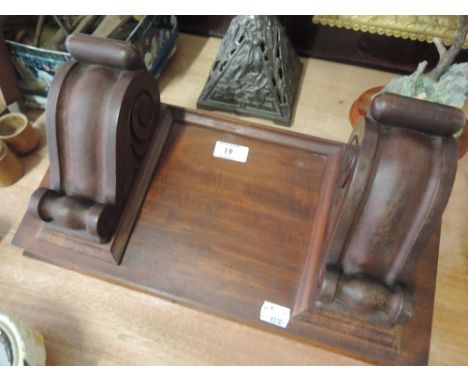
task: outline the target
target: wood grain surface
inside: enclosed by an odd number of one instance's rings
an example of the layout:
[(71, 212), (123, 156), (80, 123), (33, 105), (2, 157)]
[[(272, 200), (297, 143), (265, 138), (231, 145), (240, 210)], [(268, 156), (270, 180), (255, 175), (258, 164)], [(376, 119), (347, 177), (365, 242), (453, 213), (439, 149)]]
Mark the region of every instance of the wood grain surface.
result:
[[(22, 180), (8, 188), (0, 189), (0, 309), (19, 316), (42, 332), (46, 343), (48, 364), (257, 364), (361, 364), (356, 360), (288, 338), (243, 325), (178, 305), (170, 301), (137, 292), (32, 259), (21, 255), (21, 251), (10, 244), (12, 237), (26, 209), (30, 194), (39, 184), (48, 166), (47, 151), (42, 134), (40, 148), (34, 153), (20, 159), (25, 163), (26, 173)], [(468, 181), (468, 158), (460, 160), (453, 193), (443, 218), (430, 356), (430, 364), (468, 364), (468, 230), (466, 226), (468, 211), (466, 192)], [(355, 98), (364, 90), (387, 82), (393, 74), (317, 60), (303, 60), (305, 68), (299, 91), (299, 97), (292, 130), (345, 142), (350, 134), (348, 111)], [(220, 39), (181, 35), (178, 41), (178, 50), (159, 81), (162, 102), (193, 108), (218, 50)], [(272, 126), (276, 126), (268, 121), (241, 117)]]

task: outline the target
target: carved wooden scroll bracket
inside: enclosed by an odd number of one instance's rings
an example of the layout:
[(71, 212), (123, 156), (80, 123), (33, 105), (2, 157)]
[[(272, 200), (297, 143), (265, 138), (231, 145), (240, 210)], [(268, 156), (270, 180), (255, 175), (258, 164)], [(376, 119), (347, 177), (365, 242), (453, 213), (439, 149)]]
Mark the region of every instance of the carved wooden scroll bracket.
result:
[(296, 304), (296, 314), (315, 305), (326, 308), (343, 311), (369, 321), (393, 325), (407, 322), (413, 316), (414, 304), (410, 280), (411, 273), (430, 236), (440, 228), (442, 214), (448, 200), (453, 184), (457, 166), (456, 143), (451, 136), (465, 124), (465, 116), (461, 110), (441, 105), (391, 94), (382, 94), (375, 98), (365, 122), (356, 128), (344, 149), (341, 167), (322, 250), (322, 266), (310, 289), (308, 306)]
[(143, 170), (148, 164), (148, 157), (152, 157), (153, 170), (158, 157), (152, 153), (156, 141), (163, 141), (168, 133), (161, 131), (160, 124), (164, 111), (160, 106), (158, 87), (154, 79), (147, 70), (136, 48), (130, 44), (83, 35), (71, 35), (66, 42), (66, 47), (72, 57), (57, 74), (50, 89), (46, 114), (47, 124), (46, 130), (50, 161), (50, 184), (37, 190), (32, 196), (28, 211), (43, 222), (45, 230), (56, 236), (61, 235), (77, 240), (77, 247), (97, 247), (109, 243), (107, 250), (113, 256), (102, 256), (106, 260), (119, 262), (125, 246), (121, 244), (117, 251), (113, 246), (117, 234), (123, 234), (128, 237), (132, 228), (125, 227), (124, 232), (116, 232), (119, 225), (133, 213), (124, 212), (129, 198), (143, 199), (145, 192), (139, 191), (139, 195), (135, 195), (135, 190), (142, 179)]

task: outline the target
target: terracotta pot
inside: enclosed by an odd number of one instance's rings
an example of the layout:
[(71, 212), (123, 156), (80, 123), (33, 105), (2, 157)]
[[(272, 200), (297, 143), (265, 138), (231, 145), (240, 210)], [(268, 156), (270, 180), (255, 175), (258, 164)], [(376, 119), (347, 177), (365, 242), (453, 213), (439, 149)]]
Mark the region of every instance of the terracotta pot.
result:
[(38, 143), (38, 133), (32, 126), (25, 115), (20, 113), (9, 113), (0, 117), (0, 139), (4, 141), (13, 151), (19, 154), (25, 154), (30, 152), (35, 149)]
[[(353, 103), (349, 111), (349, 120), (352, 127), (354, 127), (358, 121), (366, 115), (371, 102), (373, 96), (384, 88), (382, 85), (377, 87), (371, 88), (363, 92)], [(467, 120), (461, 136), (457, 137), (458, 157), (460, 159), (465, 155), (468, 150), (468, 120)]]
[(358, 120), (366, 115), (371, 101), (373, 96), (384, 88), (382, 85), (377, 87), (371, 88), (362, 93), (353, 103), (350, 109), (349, 114), (349, 120), (353, 129), (356, 124)]
[(3, 141), (0, 141), (0, 187), (5, 187), (10, 185), (14, 183), (21, 178), (24, 172), (23, 164), (19, 160), (16, 156), (8, 147)]

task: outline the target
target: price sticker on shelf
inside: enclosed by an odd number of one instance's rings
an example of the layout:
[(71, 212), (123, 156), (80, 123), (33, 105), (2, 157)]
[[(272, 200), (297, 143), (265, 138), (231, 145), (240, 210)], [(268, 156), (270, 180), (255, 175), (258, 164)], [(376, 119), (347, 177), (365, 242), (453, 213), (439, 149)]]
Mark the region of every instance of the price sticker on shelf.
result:
[(285, 328), (287, 327), (290, 317), (290, 309), (286, 307), (267, 301), (265, 301), (262, 306), (260, 313), (260, 320), (267, 322), (271, 324)]
[(217, 141), (214, 149), (213, 156), (216, 157), (234, 161), (245, 163), (247, 160), (249, 149), (248, 147), (221, 141)]

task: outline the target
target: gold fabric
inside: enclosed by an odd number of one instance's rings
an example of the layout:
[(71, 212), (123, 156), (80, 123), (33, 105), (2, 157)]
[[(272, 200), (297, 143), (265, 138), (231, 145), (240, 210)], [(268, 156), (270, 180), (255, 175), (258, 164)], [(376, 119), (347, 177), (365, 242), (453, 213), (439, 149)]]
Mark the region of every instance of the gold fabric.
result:
[[(459, 22), (459, 16), (382, 16), (364, 15), (358, 16), (345, 15), (341, 16), (313, 16), (314, 23), (376, 34), (421, 41), (432, 42), (434, 37), (439, 37), (446, 46), (450, 45), (453, 41)], [(468, 38), (463, 45), (464, 50), (468, 48)]]

